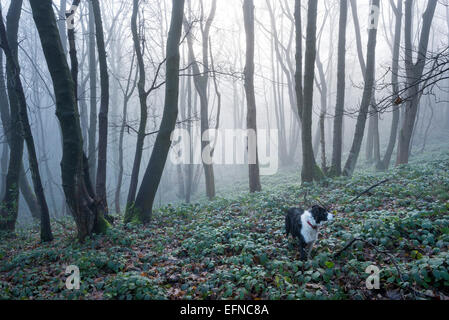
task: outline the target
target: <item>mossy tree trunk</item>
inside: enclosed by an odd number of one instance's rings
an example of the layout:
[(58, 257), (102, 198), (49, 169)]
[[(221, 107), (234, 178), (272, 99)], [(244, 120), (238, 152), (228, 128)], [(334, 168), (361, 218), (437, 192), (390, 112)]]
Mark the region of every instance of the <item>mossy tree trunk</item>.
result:
[(108, 225), (98, 209), (95, 193), (89, 178), (87, 159), (83, 152), (83, 142), (75, 94), (75, 87), (59, 36), (56, 20), (53, 10), (51, 0), (30, 0), (33, 17), (39, 34), (45, 57), (52, 80), (56, 99), (56, 115), (60, 123), (63, 141), (63, 155), (61, 163), (61, 168), (63, 188), (67, 203), (75, 220), (78, 231), (78, 238), (82, 241), (95, 231), (100, 232), (105, 231)]
[[(13, 67), (10, 60), (6, 65), (7, 81), (7, 89), (8, 93), (10, 110), (9, 125), (6, 127), (9, 132), (9, 137), (10, 155), (5, 187), (5, 192), (3, 200), (0, 206), (0, 229), (11, 232), (15, 230), (15, 226), (18, 214), (19, 200), (19, 182), (22, 165), (23, 150), (24, 146), (23, 140), (23, 136), (20, 123), (20, 111), (18, 102), (12, 85), (14, 76), (13, 71)], [(8, 42), (12, 44), (12, 55), (17, 58), (17, 36), (22, 5), (22, 0), (12, 0), (7, 15), (7, 25), (8, 23), (7, 38)]]
[(1, 46), (5, 54), (11, 75), (8, 79), (9, 86), (11, 86), (14, 90), (13, 94), (17, 100), (19, 111), (20, 126), (22, 130), (28, 151), (31, 175), (35, 191), (38, 199), (41, 219), (41, 239), (43, 242), (52, 241), (53, 237), (51, 230), (49, 212), (47, 202), (44, 194), (43, 187), (40, 175), (35, 145), (29, 121), (26, 100), (20, 76), (20, 71), (17, 59), (14, 56), (9, 46), (1, 8), (0, 9), (0, 32)]

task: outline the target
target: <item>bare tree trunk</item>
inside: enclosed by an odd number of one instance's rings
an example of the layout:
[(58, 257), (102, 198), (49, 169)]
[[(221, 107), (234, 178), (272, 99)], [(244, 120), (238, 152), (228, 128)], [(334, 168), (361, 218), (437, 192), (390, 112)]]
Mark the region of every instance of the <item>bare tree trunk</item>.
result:
[(19, 116), (20, 122), (18, 125), (22, 127), (22, 130), (27, 147), (29, 158), (30, 167), (34, 188), (36, 192), (39, 205), (41, 220), (41, 240), (44, 242), (53, 241), (53, 236), (51, 230), (49, 212), (42, 185), (35, 146), (28, 117), (26, 99), (22, 84), (20, 77), (20, 71), (17, 59), (17, 51), (16, 53), (16, 58), (9, 46), (1, 8), (0, 9), (0, 32), (1, 46), (5, 54), (10, 70), (12, 77), (8, 77), (11, 86), (14, 90), (13, 94), (17, 100), (19, 108)]
[(63, 157), (61, 163), (62, 181), (67, 203), (75, 220), (78, 231), (78, 238), (82, 241), (94, 232), (102, 232), (107, 228), (108, 224), (97, 208), (96, 196), (89, 178), (87, 159), (83, 152), (83, 142), (75, 95), (75, 87), (58, 34), (56, 19), (53, 10), (51, 0), (30, 0), (34, 20), (39, 33), (44, 53), (53, 83), (56, 100), (56, 114), (59, 120), (63, 139)]
[(316, 163), (313, 150), (312, 139), (312, 120), (313, 98), (313, 91), (315, 75), (316, 49), (316, 32), (318, 1), (314, 0), (309, 0), (308, 4), (306, 46), (304, 76), (304, 103), (302, 113), (302, 147), (303, 155), (302, 178), (302, 183), (311, 182), (322, 179), (322, 175)]
[[(319, 139), (321, 155), (322, 170), (325, 174), (328, 171), (326, 155), (326, 141), (325, 126), (325, 122), (327, 111), (328, 87), (326, 81), (326, 77), (322, 63), (319, 55), (319, 51), (318, 49), (316, 59), (316, 63), (319, 74), (320, 79), (320, 83), (318, 87), (320, 92), (320, 100), (321, 108), (318, 126), (319, 134)], [(315, 151), (314, 154), (315, 157)]]
[[(10, 131), (9, 136), (10, 156), (8, 169), (6, 178), (5, 193), (3, 200), (0, 206), (0, 230), (9, 231), (14, 231), (18, 214), (19, 198), (19, 182), (22, 166), (22, 161), (24, 145), (22, 129), (20, 123), (20, 110), (18, 101), (13, 87), (14, 79), (14, 69), (12, 64), (13, 60), (9, 59), (6, 66), (7, 80), (7, 86), (10, 109), (10, 122), (6, 130)], [(22, 5), (22, 0), (13, 0), (10, 5), (7, 16), (8, 31), (7, 40), (12, 46), (12, 54), (18, 61), (17, 54), (18, 49), (17, 36)]]
[(91, 1), (88, 1), (89, 15), (89, 74), (90, 96), (90, 113), (88, 153), (88, 157), (90, 177), (93, 184), (96, 185), (97, 147), (97, 73), (96, 47), (95, 34), (95, 19)]
[(411, 34), (412, 32), (412, 21), (414, 0), (406, 0), (405, 5), (405, 59), (408, 87), (410, 87), (407, 93), (408, 99), (405, 109), (404, 118), (400, 132), (398, 150), (397, 165), (407, 164), (409, 159), (412, 135), (414, 130), (420, 97), (420, 87), (419, 80), (422, 76), (424, 70), (429, 40), (430, 31), (438, 0), (429, 0), (426, 11), (423, 16), (422, 28), (419, 43), (419, 48), (416, 62), (413, 61), (413, 51)]
[(334, 123), (333, 149), (332, 160), (331, 175), (340, 177), (342, 169), (342, 159), (343, 137), (343, 125), (345, 96), (346, 64), (346, 35), (348, 11), (348, 0), (340, 0), (340, 16), (339, 29), (338, 52), (337, 81), (337, 93)]
[(295, 27), (296, 31), (295, 34), (296, 52), (295, 59), (296, 65), (295, 82), (296, 94), (297, 100), (298, 114), (302, 122), (303, 108), (304, 103), (303, 88), (303, 72), (302, 59), (303, 61), (302, 52), (303, 47), (302, 42), (302, 28), (301, 5), (301, 0), (295, 0)]
[(179, 71), (180, 59), (179, 44), (181, 37), (183, 21), (184, 0), (173, 1), (171, 23), (167, 43), (167, 48), (166, 53), (167, 57), (166, 64), (166, 86), (164, 111), (159, 133), (158, 133), (149, 163), (144, 176), (141, 186), (137, 195), (135, 205), (133, 209), (133, 219), (143, 223), (149, 222), (152, 216), (153, 204), (162, 176), (171, 144), (171, 134), (175, 128), (178, 112), (179, 78)]
[(101, 97), (99, 117), (98, 159), (98, 163), (96, 181), (96, 188), (97, 200), (99, 205), (98, 209), (103, 210), (102, 214), (106, 216), (108, 215), (108, 208), (106, 188), (107, 172), (107, 158), (108, 136), (108, 124), (109, 102), (109, 79), (103, 28), (100, 5), (98, 0), (91, 0), (95, 21), (96, 39), (99, 59), (101, 90)]
[[(10, 118), (9, 113), (9, 106), (8, 99), (6, 91), (6, 86), (3, 65), (3, 52), (0, 52), (0, 118), (1, 120), (3, 133), (8, 142), (9, 140), (8, 135)], [(3, 199), (4, 193), (6, 189), (6, 179), (8, 163), (9, 155), (9, 147), (8, 143), (2, 145), (2, 152), (0, 160), (0, 199)], [(1, 3), (0, 8), (1, 10)]]
[(119, 137), (118, 154), (118, 161), (119, 169), (117, 181), (117, 186), (115, 194), (115, 201), (116, 213), (121, 213), (120, 204), (121, 190), (123, 178), (124, 168), (124, 156), (123, 152), (124, 140), (124, 135), (127, 122), (128, 104), (135, 90), (137, 84), (137, 80), (138, 72), (136, 71), (135, 77), (133, 82), (131, 85), (131, 80), (135, 57), (137, 55), (134, 53), (132, 60), (126, 88), (124, 92), (123, 103), (123, 108), (122, 121), (120, 129)]
[(64, 52), (65, 55), (67, 55), (68, 49), (67, 44), (68, 36), (67, 38), (66, 27), (66, 20), (65, 22), (67, 7), (67, 0), (61, 0), (60, 2), (60, 6), (58, 14), (58, 19), (57, 24), (58, 22), (58, 28), (60, 37)]
[[(209, 70), (208, 51), (208, 47), (210, 28), (216, 13), (216, 0), (213, 0), (211, 10), (206, 22), (206, 24), (202, 30), (203, 68), (203, 74), (201, 75), (200, 69), (196, 60), (193, 47), (193, 36), (190, 31), (191, 26), (189, 24), (186, 18), (184, 18), (184, 29), (189, 33), (187, 36), (187, 41), (189, 53), (189, 62), (191, 63), (192, 69), (195, 75), (194, 77), (194, 84), (200, 98), (201, 128), (201, 132), (202, 138), (209, 129), (208, 91)], [(213, 165), (203, 162), (203, 166), (205, 175), (206, 187), (206, 192), (209, 199), (213, 199), (216, 195)], [(202, 144), (201, 150), (204, 151), (208, 145), (208, 141), (203, 141)], [(210, 137), (204, 137), (206, 140)]]
[[(367, 56), (364, 91), (356, 126), (353, 142), (348, 159), (343, 172), (345, 176), (351, 176), (355, 169), (360, 152), (365, 129), (368, 111), (372, 98), (374, 83), (374, 76), (376, 56), (377, 30), (377, 25), (369, 30)], [(380, 0), (372, 0), (372, 7), (379, 6)]]
[[(393, 11), (395, 16), (395, 31), (393, 48), (392, 71), (392, 86), (394, 96), (399, 97), (399, 85), (398, 81), (400, 48), (401, 44), (402, 24), (403, 9), (402, 6), (402, 0), (397, 0), (397, 5), (395, 6), (393, 1), (390, 2)], [(390, 137), (387, 149), (383, 159), (378, 165), (377, 168), (380, 170), (387, 170), (389, 167), (393, 152), (396, 145), (397, 136), (399, 124), (400, 112), (399, 107), (399, 103), (395, 103), (393, 106), (393, 118), (392, 120)]]
[(147, 102), (148, 95), (146, 92), (146, 75), (140, 37), (138, 30), (137, 22), (139, 7), (139, 0), (133, 0), (133, 10), (131, 20), (131, 28), (135, 53), (137, 60), (137, 67), (139, 75), (138, 85), (137, 83), (140, 107), (140, 121), (137, 136), (137, 140), (135, 153), (129, 189), (125, 217), (125, 222), (130, 222), (132, 214), (132, 207), (134, 203), (137, 191), (142, 158), (143, 149), (146, 135), (147, 119), (148, 119)]
[(260, 181), (259, 162), (257, 140), (257, 120), (256, 101), (254, 89), (254, 45), (255, 41), (254, 36), (254, 5), (253, 0), (244, 0), (243, 5), (243, 10), (246, 35), (246, 62), (244, 74), (245, 80), (245, 88), (247, 103), (247, 130), (251, 132), (248, 133), (248, 154), (249, 168), (249, 187), (251, 193), (258, 192), (262, 189)]
[[(446, 21), (448, 29), (447, 32), (447, 39), (449, 45), (449, 2), (447, 2), (446, 5)], [(449, 102), (447, 104), (446, 102), (446, 115), (445, 126), (448, 130), (449, 128)], [(447, 97), (448, 101), (449, 101), (449, 93), (448, 91)], [(449, 85), (449, 79), (448, 82), (448, 87)]]

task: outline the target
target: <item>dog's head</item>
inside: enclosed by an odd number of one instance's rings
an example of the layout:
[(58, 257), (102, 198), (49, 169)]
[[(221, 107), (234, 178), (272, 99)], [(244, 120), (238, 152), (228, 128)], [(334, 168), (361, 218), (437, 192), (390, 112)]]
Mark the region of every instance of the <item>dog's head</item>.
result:
[(334, 217), (330, 212), (329, 214), (328, 210), (320, 206), (313, 206), (311, 212), (312, 215), (316, 223), (316, 225), (322, 225), (325, 223), (334, 219)]

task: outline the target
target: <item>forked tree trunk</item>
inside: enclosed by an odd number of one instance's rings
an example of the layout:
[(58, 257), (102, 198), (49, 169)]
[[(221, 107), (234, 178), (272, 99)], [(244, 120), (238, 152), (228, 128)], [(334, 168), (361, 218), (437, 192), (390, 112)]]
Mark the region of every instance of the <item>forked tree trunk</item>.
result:
[[(208, 48), (210, 28), (216, 13), (216, 0), (213, 0), (211, 10), (204, 27), (202, 31), (203, 71), (203, 75), (201, 72), (197, 61), (196, 60), (193, 45), (193, 36), (191, 32), (189, 23), (185, 17), (184, 20), (184, 27), (187, 33), (188, 31), (187, 40), (189, 55), (189, 59), (194, 75), (194, 84), (197, 92), (200, 98), (201, 135), (202, 137), (210, 129), (209, 120), (208, 91), (209, 69)], [(214, 170), (212, 164), (206, 163), (202, 158), (205, 177), (206, 187), (206, 193), (209, 199), (213, 199), (216, 195)], [(202, 141), (201, 146), (202, 153), (205, 151), (209, 143), (208, 141)], [(204, 137), (206, 140), (210, 137)]]
[(249, 177), (249, 187), (251, 193), (258, 192), (262, 189), (260, 181), (259, 162), (257, 140), (257, 120), (256, 101), (254, 89), (254, 47), (255, 43), (254, 32), (254, 5), (253, 0), (244, 0), (243, 5), (243, 10), (246, 35), (246, 62), (244, 74), (245, 80), (245, 88), (247, 103), (247, 130), (251, 132), (248, 133), (248, 145)]
[(108, 224), (97, 208), (96, 196), (89, 178), (87, 159), (83, 152), (83, 142), (75, 95), (75, 87), (65, 56), (61, 42), (58, 36), (58, 30), (51, 0), (30, 0), (33, 16), (41, 41), (45, 57), (53, 83), (56, 100), (56, 114), (60, 123), (63, 141), (63, 157), (61, 163), (62, 180), (63, 188), (67, 203), (75, 220), (78, 231), (78, 238), (82, 241), (88, 236), (95, 232), (104, 232)]
[[(357, 120), (355, 133), (350, 153), (343, 172), (345, 176), (351, 176), (355, 169), (359, 156), (363, 139), (369, 108), (372, 98), (374, 83), (374, 76), (376, 56), (377, 30), (377, 26), (373, 26), (369, 31), (367, 54), (365, 78), (364, 90), (359, 113)], [(380, 0), (373, 0), (371, 5), (379, 7)]]
[(108, 136), (108, 124), (109, 102), (109, 80), (108, 69), (104, 36), (100, 5), (98, 0), (91, 0), (95, 21), (96, 38), (99, 60), (100, 71), (101, 93), (99, 120), (98, 156), (98, 162), (96, 182), (96, 192), (98, 204), (98, 209), (103, 211), (102, 214), (108, 216), (108, 208), (106, 188), (107, 172), (107, 158)]
[(53, 236), (51, 230), (48, 206), (45, 197), (39, 170), (37, 155), (29, 121), (25, 94), (23, 88), (20, 76), (20, 71), (18, 63), (9, 46), (1, 8), (0, 9), (0, 33), (1, 45), (6, 57), (12, 77), (9, 77), (10, 86), (14, 89), (13, 93), (18, 102), (20, 123), (16, 125), (21, 127), (27, 147), (29, 158), (30, 167), (34, 188), (36, 192), (39, 205), (41, 220), (41, 240), (44, 242), (53, 241)]
[(125, 218), (125, 222), (130, 222), (132, 215), (132, 207), (134, 203), (137, 191), (144, 145), (146, 134), (147, 120), (148, 116), (147, 105), (147, 101), (148, 95), (145, 90), (146, 84), (146, 75), (141, 44), (141, 37), (138, 31), (137, 21), (139, 9), (139, 0), (133, 0), (133, 8), (131, 20), (131, 27), (134, 49), (137, 61), (137, 68), (139, 75), (139, 79), (137, 84), (140, 107), (140, 117), (139, 128), (137, 134), (137, 141), (131, 176), (126, 208)]
[[(397, 0), (397, 4), (395, 7), (393, 2), (391, 1), (395, 17), (395, 31), (393, 51), (392, 72), (392, 86), (394, 96), (397, 97), (399, 96), (399, 85), (398, 81), (399, 63), (399, 58), (401, 41), (402, 27), (402, 17), (403, 13), (402, 4), (402, 0)], [(379, 164), (377, 168), (380, 170), (386, 170), (389, 168), (392, 156), (396, 143), (400, 117), (399, 100), (396, 101), (399, 102), (393, 105), (393, 117), (392, 121), (390, 137), (387, 149), (383, 159)]]
[(133, 213), (132, 221), (137, 221), (141, 223), (146, 223), (151, 220), (154, 201), (161, 179), (171, 145), (171, 135), (176, 126), (178, 111), (179, 79), (179, 72), (180, 58), (179, 45), (181, 37), (183, 21), (184, 0), (173, 1), (171, 23), (167, 41), (166, 78), (165, 103), (161, 125), (154, 146), (148, 166), (144, 175), (142, 183), (136, 198)]
[[(10, 123), (6, 128), (10, 131), (9, 136), (10, 156), (8, 169), (6, 178), (5, 193), (3, 200), (0, 206), (0, 230), (10, 231), (14, 231), (18, 214), (19, 200), (19, 184), (20, 172), (22, 168), (22, 161), (24, 145), (22, 129), (20, 123), (20, 110), (17, 98), (13, 87), (14, 79), (14, 69), (10, 58), (6, 66), (7, 80), (7, 86), (10, 109)], [(13, 49), (12, 54), (17, 61), (17, 35), (22, 4), (22, 0), (12, 0), (7, 14), (8, 32), (8, 42), (12, 44)]]
[(346, 35), (348, 11), (348, 0), (340, 0), (340, 7), (339, 35), (338, 46), (338, 55), (337, 78), (337, 93), (334, 123), (333, 147), (332, 162), (330, 173), (334, 176), (340, 176), (342, 169), (342, 159), (343, 137), (343, 125), (345, 96), (346, 64)]
[(399, 137), (397, 165), (407, 164), (409, 160), (412, 136), (414, 131), (417, 114), (421, 95), (419, 94), (421, 85), (420, 82), (425, 67), (430, 31), (438, 0), (429, 0), (423, 18), (422, 28), (419, 42), (419, 46), (416, 63), (413, 58), (412, 33), (413, 22), (412, 24), (414, 0), (406, 0), (405, 5), (405, 59), (407, 78), (407, 85), (409, 88), (407, 92), (407, 101)]

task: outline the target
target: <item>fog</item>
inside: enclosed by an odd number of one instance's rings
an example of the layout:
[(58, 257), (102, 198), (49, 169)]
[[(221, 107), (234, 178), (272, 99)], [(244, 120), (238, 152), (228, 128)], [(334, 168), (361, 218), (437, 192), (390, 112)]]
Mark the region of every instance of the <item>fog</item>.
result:
[[(218, 0), (215, 16), (210, 27), (208, 55), (209, 71), (195, 76), (187, 42), (190, 37), (199, 70), (204, 70), (203, 43), (202, 34), (207, 23), (212, 1), (191, 0), (186, 2), (184, 11), (190, 30), (182, 29), (181, 48), (178, 129), (197, 133), (193, 141), (195, 155), (200, 154), (200, 97), (195, 87), (194, 78), (208, 74), (207, 94), (208, 98), (209, 127), (220, 129), (246, 129), (246, 104), (244, 78), (246, 41), (241, 0)], [(255, 5), (255, 68), (254, 79), (259, 137), (259, 149), (266, 149), (265, 162), (273, 164), (266, 173), (295, 172), (302, 167), (301, 125), (298, 114), (295, 86), (295, 50), (294, 1), (269, 0), (273, 20), (266, 0), (256, 0)], [(141, 114), (139, 101), (137, 64), (131, 26), (133, 1), (103, 0), (101, 4), (109, 78), (109, 98), (107, 170), (106, 187), (109, 212), (124, 214), (135, 156)], [(61, 175), (62, 141), (60, 125), (55, 115), (56, 104), (53, 86), (29, 2), (24, 0), (18, 33), (18, 57), (31, 126), (36, 146), (42, 181), (52, 217), (57, 218), (70, 215), (62, 187)], [(153, 87), (146, 101), (148, 115), (138, 185), (142, 181), (161, 123), (164, 105), (166, 43), (170, 24), (172, 0), (140, 1), (137, 23), (145, 68), (146, 91)], [(339, 0), (318, 1), (316, 57), (322, 65), (322, 75), (317, 66), (315, 73), (312, 112), (312, 131), (316, 162), (322, 167), (322, 143), (320, 137), (320, 116), (324, 117), (326, 160), (329, 167), (332, 158), (333, 130), (337, 92)], [(78, 88), (78, 105), (85, 152), (91, 159), (92, 116), (97, 117), (100, 109), (100, 72), (97, 53), (95, 95), (92, 100), (89, 41), (89, 15), (87, 1), (82, 1), (73, 18), (79, 67)], [(412, 144), (412, 153), (425, 150), (426, 144), (447, 138), (449, 126), (448, 89), (449, 81), (444, 79), (425, 89), (421, 102)], [(347, 159), (353, 140), (357, 117), (363, 95), (364, 79), (358, 55), (353, 9), (349, 3), (346, 40), (346, 75), (343, 134), (343, 159)], [(155, 208), (170, 204), (206, 200), (205, 179), (201, 161), (193, 165), (172, 163), (173, 153), (166, 164), (154, 203)], [(389, 1), (382, 1), (378, 20), (375, 68), (375, 100), (391, 99), (391, 69), (394, 40), (395, 16)], [(247, 153), (244, 144), (233, 149), (233, 140), (228, 140), (218, 146), (214, 166), (216, 195), (225, 197), (248, 183), (248, 163), (220, 164), (220, 155)], [(389, 142), (393, 110), (391, 106), (370, 114), (358, 164), (364, 166), (374, 161), (373, 151), (366, 147), (369, 124), (378, 126), (379, 148), (382, 156)], [(439, 1), (432, 23), (428, 51), (429, 55), (448, 49), (448, 1)], [(366, 60), (371, 2), (358, 0), (357, 5), (362, 55)], [(423, 14), (428, 1), (415, 1), (413, 10), (412, 49), (418, 51)], [(66, 18), (60, 14), (70, 7), (70, 1), (52, 1), (69, 66)], [(8, 148), (5, 125), (0, 127), (0, 149), (3, 153), (1, 168), (1, 192), (4, 192)], [(29, 207), (21, 194), (19, 205), (19, 224), (32, 223)], [(307, 2), (302, 0), (303, 58), (306, 46)], [(404, 79), (404, 35), (400, 52), (400, 79)], [(31, 176), (25, 147), (24, 168), (29, 182)], [(98, 151), (98, 123), (93, 127), (95, 145), (93, 150)], [(1, 1), (5, 22), (10, 1)], [(271, 139), (263, 146), (262, 133), (271, 133)], [(190, 171), (191, 186), (186, 187)], [(88, 169), (95, 173), (96, 163)], [(93, 102), (97, 110), (92, 114)]]

